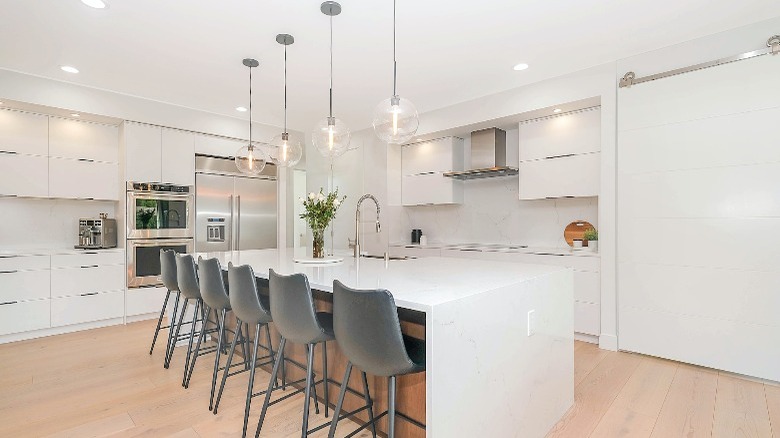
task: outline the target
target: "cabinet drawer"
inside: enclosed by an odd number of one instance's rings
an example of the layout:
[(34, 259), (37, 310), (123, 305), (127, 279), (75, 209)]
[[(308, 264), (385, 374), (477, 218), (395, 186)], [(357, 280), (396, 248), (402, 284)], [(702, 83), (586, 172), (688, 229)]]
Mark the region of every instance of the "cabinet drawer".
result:
[(0, 153), (0, 187), (0, 195), (12, 195), (28, 197), (48, 197), (48, 157), (44, 156), (32, 156), (16, 154)]
[(56, 297), (80, 295), (84, 293), (112, 291), (117, 290), (124, 290), (125, 278), (124, 266), (120, 265), (114, 265), (94, 266), (79, 268), (55, 269), (51, 271), (51, 296)]
[(0, 335), (30, 331), (48, 328), (50, 327), (50, 300), (38, 300), (40, 301), (16, 302), (18, 303), (0, 305)]
[(519, 157), (520, 161), (532, 160), (568, 154), (580, 154), (600, 151), (601, 136), (600, 131), (601, 124), (600, 113), (598, 109), (575, 114), (569, 114), (529, 123), (519, 123)]
[(0, 256), (0, 271), (23, 270), (42, 270), (49, 269), (50, 260), (49, 256)]
[(110, 200), (119, 200), (119, 169), (118, 164), (69, 159), (51, 158), (49, 162), (49, 196), (57, 198), (88, 198)]
[(412, 175), (402, 176), (402, 197), (403, 205), (409, 206), (420, 205), (453, 204), (460, 204), (463, 200), (463, 191), (462, 182), (447, 178), (440, 173), (430, 173), (432, 174)]
[(40, 115), (8, 110), (0, 110), (0, 151), (11, 151), (26, 154), (40, 155), (44, 156), (48, 155), (48, 117)]
[(600, 153), (595, 153), (558, 158), (524, 162), (519, 163), (519, 199), (524, 200), (566, 197), (583, 197), (598, 196), (600, 191)]
[(88, 159), (107, 162), (118, 162), (118, 152), (119, 134), (117, 126), (106, 125), (75, 120), (52, 117), (49, 122), (49, 156), (56, 157), (82, 159)]
[(598, 336), (600, 333), (600, 308), (598, 304), (583, 303), (575, 301), (574, 306), (574, 332)]
[(600, 304), (600, 274), (597, 272), (588, 272), (574, 270), (574, 298), (576, 301), (585, 302), (593, 304)]
[[(132, 316), (153, 313), (159, 314), (162, 308), (163, 303), (166, 297), (167, 289), (163, 287), (151, 287), (149, 288), (131, 288), (127, 290), (126, 309), (126, 316)], [(167, 307), (172, 308), (175, 296), (172, 294)]]
[(86, 251), (81, 253), (69, 254), (59, 254), (51, 256), (51, 268), (78, 268), (82, 266), (124, 264), (124, 254), (120, 251)]
[(80, 296), (53, 298), (51, 301), (51, 326), (54, 327), (102, 320), (122, 317), (124, 313), (124, 291), (113, 291), (115, 292), (102, 293)]
[(14, 301), (27, 301), (50, 297), (50, 271), (44, 270), (42, 271), (0, 271), (0, 303)]

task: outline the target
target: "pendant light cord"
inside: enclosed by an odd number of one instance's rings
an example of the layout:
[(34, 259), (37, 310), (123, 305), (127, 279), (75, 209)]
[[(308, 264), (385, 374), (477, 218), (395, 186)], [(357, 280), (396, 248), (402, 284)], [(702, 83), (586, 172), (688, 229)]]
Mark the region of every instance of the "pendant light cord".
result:
[(329, 103), (329, 115), (332, 119), (333, 115), (333, 15), (330, 15), (330, 80)]
[(252, 138), (252, 68), (250, 65), (249, 70), (249, 101), (250, 99), (249, 106), (249, 147), (251, 148), (253, 147)]
[(287, 44), (285, 44), (284, 49), (284, 133), (287, 133)]
[(393, 0), (393, 65), (393, 96), (397, 96), (397, 71), (396, 48), (396, 0)]

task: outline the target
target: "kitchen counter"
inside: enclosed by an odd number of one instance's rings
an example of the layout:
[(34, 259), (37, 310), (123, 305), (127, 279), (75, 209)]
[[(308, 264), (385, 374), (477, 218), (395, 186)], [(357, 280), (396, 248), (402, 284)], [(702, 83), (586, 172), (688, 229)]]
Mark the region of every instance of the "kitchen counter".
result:
[[(399, 308), (424, 313), (424, 336), (426, 344), (426, 368), (424, 388), (399, 384), (399, 399), (424, 398), (424, 412), (406, 412), (411, 416), (425, 420), (427, 427), (424, 435), (419, 432), (403, 436), (448, 437), (459, 436), (515, 436), (520, 429), (525, 437), (543, 437), (573, 404), (573, 278), (571, 270), (554, 266), (433, 257), (405, 260), (359, 259), (344, 255), (344, 261), (334, 265), (314, 266), (294, 262), (296, 256), (305, 257), (303, 250), (281, 249), (210, 253), (200, 255), (219, 258), (226, 269), (228, 262), (251, 265), (258, 277), (267, 278), (269, 268), (283, 274), (306, 273), (313, 289), (329, 294), (336, 279), (354, 288), (385, 288), (393, 294)], [(336, 370), (342, 365), (337, 362), (342, 357), (336, 351)]]
[(447, 250), (455, 250), (467, 252), (515, 253), (520, 254), (545, 255), (584, 257), (600, 257), (599, 253), (591, 251), (587, 248), (579, 249), (575, 249), (568, 247), (554, 247), (532, 246), (505, 244), (462, 243), (454, 244), (448, 244), (444, 243), (423, 245), (399, 243), (389, 245), (393, 248), (420, 249)]
[(93, 249), (87, 250), (64, 247), (55, 248), (47, 247), (0, 247), (0, 257), (4, 257), (39, 256), (66, 255), (81, 254), (89, 252), (109, 253), (124, 252), (124, 248)]

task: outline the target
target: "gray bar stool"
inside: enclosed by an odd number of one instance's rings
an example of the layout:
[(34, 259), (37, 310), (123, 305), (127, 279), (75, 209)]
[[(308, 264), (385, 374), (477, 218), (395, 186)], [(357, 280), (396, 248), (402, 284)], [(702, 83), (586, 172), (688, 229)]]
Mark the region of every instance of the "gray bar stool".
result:
[[(161, 329), (168, 329), (168, 341), (166, 345), (166, 359), (172, 336), (172, 332), (171, 328), (176, 318), (176, 311), (178, 307), (178, 303), (180, 296), (176, 275), (175, 252), (171, 250), (160, 249), (161, 280), (167, 291), (158, 320), (149, 352), (152, 355), (159, 333)], [(162, 323), (168, 303), (170, 299), (171, 293), (175, 293), (174, 309), (171, 321), (168, 325), (162, 327)]]
[[(216, 313), (217, 325), (215, 331), (217, 335), (217, 344), (216, 348), (201, 350), (201, 346), (207, 331), (206, 324), (202, 324), (196, 345), (189, 368), (186, 372), (183, 382), (183, 387), (188, 388), (190, 380), (199, 356), (214, 352), (215, 356), (209, 405), (209, 410), (213, 410), (217, 376), (221, 368), (219, 367), (221, 354), (224, 350), (223, 344), (226, 331), (232, 333), (237, 340), (237, 332), (227, 329), (226, 324), (227, 313), (231, 311), (231, 307), (224, 276), (223, 271), (218, 260), (214, 258), (206, 260), (199, 256), (198, 264), (199, 288), (206, 314), (210, 314), (212, 310)], [(242, 344), (243, 357), (247, 357), (247, 350), (243, 341)]]
[[(179, 334), (183, 324), (190, 324), (190, 333), (188, 341), (188, 346), (187, 355), (184, 368), (184, 373), (185, 379), (189, 366), (196, 326), (199, 321), (204, 326), (210, 323), (217, 323), (209, 320), (205, 311), (200, 293), (198, 276), (194, 260), (191, 255), (183, 254), (175, 254), (177, 282), (181, 293), (184, 299), (176, 324), (175, 331), (165, 364), (169, 365), (175, 349), (175, 340), (179, 339)], [(184, 322), (184, 318), (188, 305), (191, 300), (195, 300), (195, 306), (192, 318), (190, 322)]]
[[(252, 397), (266, 393), (264, 391), (254, 395), (253, 390), (256, 367), (267, 365), (273, 362), (274, 352), (271, 341), (269, 325), (272, 321), (268, 296), (259, 295), (256, 277), (251, 267), (246, 265), (236, 267), (229, 263), (228, 268), (228, 282), (230, 286), (229, 301), (237, 320), (237, 332), (233, 339), (230, 349), (213, 412), (216, 415), (227, 378), (246, 371), (250, 372), (246, 398), (242, 437), (246, 436)], [(246, 351), (243, 356), (247, 365), (246, 369), (230, 373), (230, 369), (238, 340), (249, 340), (249, 325), (254, 326), (254, 347), (251, 354), (251, 360), (247, 360)], [(265, 326), (267, 346), (262, 346), (259, 342), (261, 330)], [(258, 358), (259, 347), (265, 349), (269, 354), (265, 356)], [(271, 359), (262, 363), (258, 364), (258, 360), (262, 361), (266, 359)], [(247, 334), (243, 334), (245, 325)]]
[[(274, 323), (281, 336), (280, 346), (269, 383), (255, 437), (259, 436), (269, 405), (277, 403), (301, 391), (289, 394), (271, 403), (270, 399), (284, 352), (285, 345), (288, 340), (294, 343), (307, 345), (307, 356), (306, 379), (302, 429), (302, 437), (327, 426), (327, 424), (308, 431), (309, 410), (311, 391), (314, 387), (315, 412), (319, 413), (316, 391), (316, 384), (324, 383), (325, 414), (327, 418), (329, 406), (328, 400), (327, 341), (334, 341), (333, 324), (333, 315), (325, 312), (316, 312), (313, 297), (307, 277), (303, 274), (279, 275), (271, 269), (269, 273), (270, 302)], [(323, 377), (322, 381), (316, 381), (313, 371), (314, 357), (314, 347), (318, 344), (322, 344)]]
[[(425, 371), (425, 342), (402, 334), (396, 306), (391, 293), (386, 290), (357, 290), (349, 288), (337, 280), (333, 284), (334, 330), (340, 349), (349, 360), (330, 428), (329, 438), (334, 436), (353, 364), (363, 370), (363, 377), (367, 373), (388, 378), (388, 410), (374, 418), (348, 436), (353, 435), (386, 415), (388, 416), (388, 438), (395, 438), (395, 417), (396, 377)], [(422, 428), (424, 425), (398, 412), (398, 416)]]

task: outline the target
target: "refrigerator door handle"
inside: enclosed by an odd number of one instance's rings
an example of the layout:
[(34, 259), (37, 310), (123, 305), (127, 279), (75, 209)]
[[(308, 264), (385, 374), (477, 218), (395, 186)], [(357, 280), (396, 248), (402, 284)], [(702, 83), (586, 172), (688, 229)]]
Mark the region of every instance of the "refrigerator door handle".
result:
[(234, 221), (233, 200), (233, 196), (232, 194), (228, 196), (228, 197), (230, 209), (230, 222), (231, 233), (229, 241), (229, 246), (228, 250), (231, 251), (233, 250), (234, 230)]
[(236, 199), (236, 205), (237, 209), (236, 220), (236, 250), (240, 250), (240, 238), (241, 226), (240, 222), (241, 216), (241, 196), (237, 194)]

